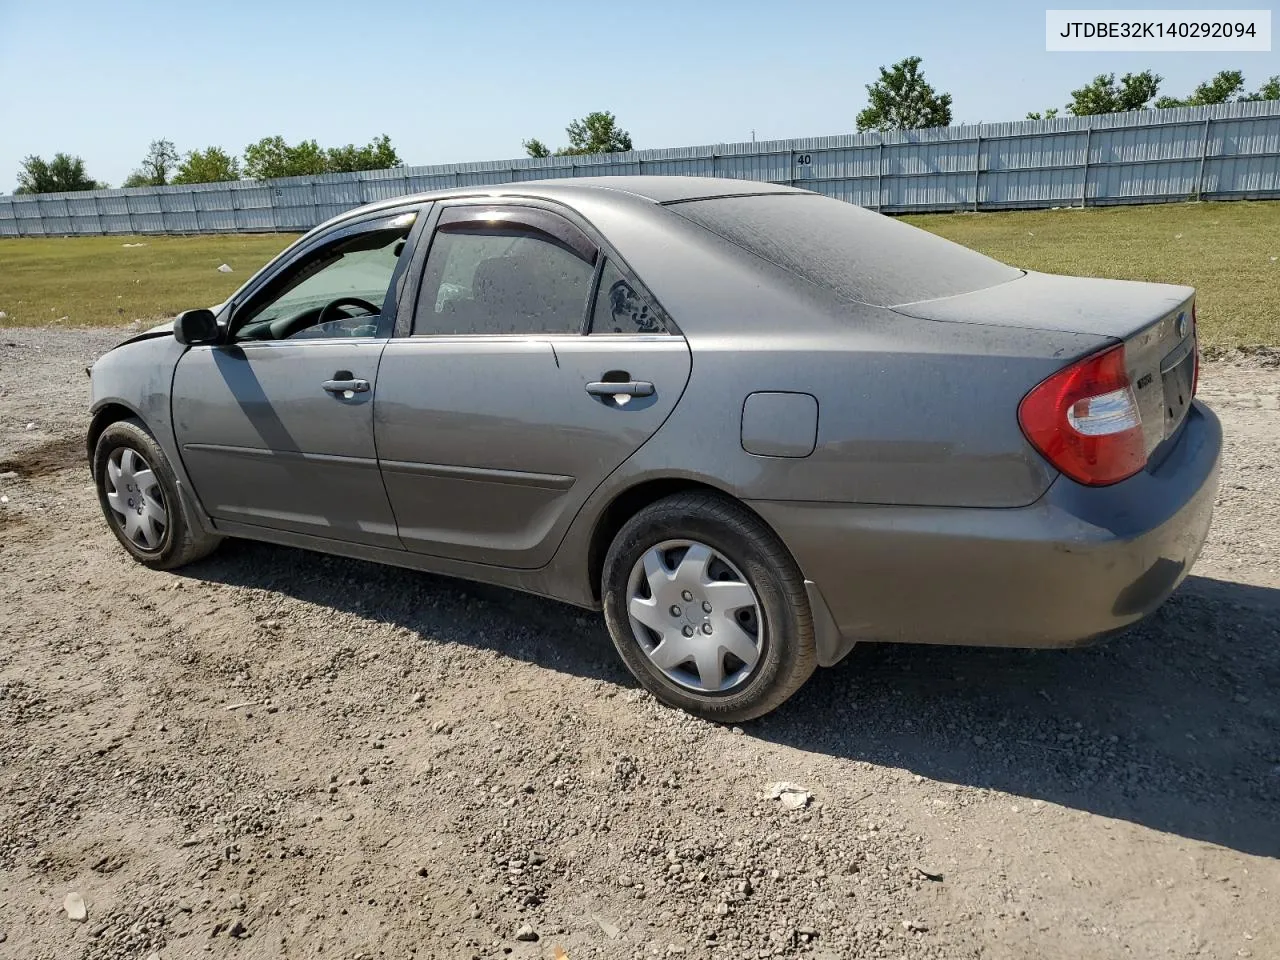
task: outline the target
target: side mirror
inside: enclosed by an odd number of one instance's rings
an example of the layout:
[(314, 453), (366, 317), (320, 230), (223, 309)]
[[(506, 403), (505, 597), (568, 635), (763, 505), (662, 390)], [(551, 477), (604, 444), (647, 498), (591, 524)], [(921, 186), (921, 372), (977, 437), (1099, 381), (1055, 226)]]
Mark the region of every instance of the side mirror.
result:
[(206, 309), (195, 309), (182, 312), (174, 319), (174, 337), (180, 343), (188, 345), (208, 344), (217, 342), (220, 333), (213, 311)]

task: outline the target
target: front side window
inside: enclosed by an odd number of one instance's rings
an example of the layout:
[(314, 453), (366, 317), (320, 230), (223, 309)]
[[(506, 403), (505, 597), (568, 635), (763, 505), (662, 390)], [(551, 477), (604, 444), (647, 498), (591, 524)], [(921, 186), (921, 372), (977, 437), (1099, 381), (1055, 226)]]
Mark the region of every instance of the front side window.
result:
[(319, 338), (375, 336), (386, 296), (413, 220), (410, 214), (389, 224), (333, 242), (286, 269), (236, 315), (236, 340), (295, 340)]
[(669, 332), (665, 320), (623, 275), (610, 259), (604, 265), (594, 307), (590, 333), (595, 334), (664, 334)]
[(426, 263), (422, 288), (415, 315), (413, 335), (520, 334), (580, 333), (595, 268), (557, 239), (532, 228), (514, 224), (487, 225), (469, 222), (442, 226), (436, 233)]

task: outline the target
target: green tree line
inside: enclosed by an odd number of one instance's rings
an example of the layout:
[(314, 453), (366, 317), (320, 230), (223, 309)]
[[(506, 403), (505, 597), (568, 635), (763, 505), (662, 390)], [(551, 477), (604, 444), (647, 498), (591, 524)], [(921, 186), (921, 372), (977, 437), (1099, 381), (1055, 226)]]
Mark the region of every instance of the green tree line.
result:
[[(122, 184), (126, 187), (187, 184), (386, 169), (403, 165), (388, 135), (383, 134), (364, 144), (322, 148), (314, 138), (290, 144), (281, 135), (269, 136), (247, 146), (240, 158), (215, 145), (180, 154), (171, 140), (153, 140), (138, 167)], [(1242, 70), (1223, 70), (1196, 86), (1185, 98), (1159, 94), (1163, 78), (1151, 70), (1121, 75), (1101, 74), (1071, 92), (1065, 107), (1027, 113), (1027, 119), (1051, 119), (1063, 111), (1068, 115), (1083, 116), (1127, 111), (1280, 99), (1280, 74), (1265, 79), (1254, 91), (1248, 91)], [(879, 70), (878, 79), (866, 85), (867, 105), (855, 117), (858, 132), (899, 130), (952, 125), (953, 95), (938, 90), (926, 80), (919, 57), (912, 56)], [(570, 122), (565, 129), (567, 144), (554, 150), (536, 136), (521, 142), (528, 156), (537, 158), (632, 151), (633, 139), (610, 111), (595, 111)], [(49, 161), (33, 154), (22, 161), (16, 193), (41, 193), (99, 189), (108, 186), (88, 176), (82, 158), (59, 152)]]
[[(264, 138), (246, 147), (242, 159), (215, 145), (180, 154), (171, 140), (162, 138), (152, 141), (138, 166), (123, 183), (122, 187), (177, 185), (253, 179), (262, 180), (279, 177), (385, 169), (401, 166), (402, 162), (388, 135), (377, 136), (366, 145), (349, 144), (324, 149), (313, 139), (290, 144), (277, 135)], [(90, 178), (80, 157), (58, 152), (50, 162), (37, 155), (29, 155), (21, 162), (16, 193), (21, 194), (107, 189), (108, 184)]]
[[(1151, 108), (1162, 109), (1249, 101), (1280, 100), (1280, 75), (1270, 76), (1254, 92), (1247, 92), (1243, 72), (1238, 70), (1224, 70), (1198, 85), (1184, 98), (1158, 94), (1164, 78), (1150, 70), (1138, 73), (1125, 73), (1118, 82), (1114, 73), (1097, 75), (1089, 82), (1070, 92), (1071, 100), (1063, 107), (1068, 115), (1080, 116), (1141, 110)], [(1027, 119), (1050, 119), (1060, 114), (1057, 107), (1038, 112), (1027, 113)]]

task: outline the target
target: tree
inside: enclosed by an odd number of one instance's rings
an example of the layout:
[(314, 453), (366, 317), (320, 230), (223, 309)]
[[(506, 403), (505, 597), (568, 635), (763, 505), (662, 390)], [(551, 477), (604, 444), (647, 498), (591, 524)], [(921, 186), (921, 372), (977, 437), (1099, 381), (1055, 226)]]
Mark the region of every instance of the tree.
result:
[(171, 182), (176, 185), (240, 180), (241, 173), (239, 161), (219, 147), (209, 146), (204, 151), (196, 150), (188, 152), (179, 165)]
[(912, 129), (949, 125), (952, 121), (951, 94), (939, 94), (928, 84), (919, 68), (921, 57), (908, 57), (887, 69), (881, 65), (879, 80), (866, 86), (869, 102), (868, 106), (857, 115), (857, 131), (875, 130), (882, 131)]
[(1167, 96), (1158, 98), (1154, 104), (1156, 108), (1164, 109), (1177, 107), (1209, 105), (1230, 102), (1234, 99), (1239, 99), (1244, 87), (1243, 72), (1236, 70), (1223, 70), (1209, 80), (1198, 85), (1187, 99), (1181, 99)]
[(1270, 77), (1255, 93), (1247, 95), (1242, 95), (1239, 99), (1242, 101), (1251, 101), (1280, 100), (1280, 75), (1275, 75)]
[(1059, 112), (1057, 107), (1046, 108), (1043, 112), (1029, 112), (1025, 115), (1027, 120), (1047, 120), (1055, 118)]
[(563, 155), (581, 155), (625, 152), (633, 149), (632, 140), (628, 132), (618, 127), (615, 115), (606, 111), (594, 111), (581, 120), (573, 120), (566, 129), (570, 145), (559, 152)]
[(1072, 102), (1067, 105), (1067, 110), (1075, 116), (1093, 115), (1146, 109), (1147, 103), (1156, 97), (1162, 77), (1149, 70), (1136, 74), (1125, 74), (1117, 87), (1114, 73), (1097, 75), (1089, 84), (1071, 92)]
[(295, 145), (290, 145), (280, 136), (267, 137), (246, 147), (244, 155), (244, 174), (250, 178), (260, 180), (269, 178), (392, 168), (403, 165), (388, 135), (376, 136), (368, 145), (360, 147), (353, 144), (323, 150), (314, 139), (302, 141)]
[(1157, 108), (1210, 105), (1233, 102), (1244, 102), (1266, 100), (1280, 100), (1280, 76), (1272, 76), (1256, 92), (1249, 94), (1244, 92), (1245, 86), (1243, 72), (1236, 70), (1224, 70), (1197, 86), (1189, 97), (1182, 99), (1171, 97), (1161, 97), (1154, 103)]
[(58, 152), (49, 163), (36, 155), (27, 156), (22, 162), (18, 177), (18, 186), (14, 194), (28, 194), (105, 189), (107, 185), (91, 179), (86, 175), (83, 160), (78, 156), (73, 157), (65, 153)]
[(548, 147), (543, 142), (536, 138), (524, 141), (522, 145), (530, 158), (544, 158), (549, 157), (551, 153)]
[(359, 147), (352, 144), (336, 148), (329, 148), (326, 152), (326, 167), (328, 172), (345, 172), (388, 169), (403, 165), (388, 136), (384, 134), (374, 138), (367, 146)]
[(291, 147), (280, 135), (265, 138), (246, 147), (244, 155), (244, 172), (247, 177), (258, 180), (283, 177), (322, 174), (328, 171), (326, 156), (314, 139), (302, 141)]
[(147, 153), (140, 165), (124, 182), (123, 187), (162, 186), (168, 184), (169, 172), (179, 163), (179, 156), (172, 141), (165, 139), (158, 139), (151, 142)]
[[(569, 145), (556, 150), (554, 155), (559, 156), (599, 154), (631, 151), (633, 146), (630, 134), (618, 126), (616, 117), (613, 113), (605, 111), (595, 111), (578, 120), (573, 120), (566, 129)], [(523, 142), (523, 146), (530, 157), (545, 157), (553, 155), (548, 147), (536, 137)]]

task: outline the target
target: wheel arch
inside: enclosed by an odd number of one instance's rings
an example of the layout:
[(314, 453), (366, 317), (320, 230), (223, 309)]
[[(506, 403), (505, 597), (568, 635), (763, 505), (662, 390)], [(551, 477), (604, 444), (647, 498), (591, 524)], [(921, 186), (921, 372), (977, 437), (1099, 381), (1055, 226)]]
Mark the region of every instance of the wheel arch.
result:
[(88, 460), (92, 464), (98, 440), (107, 427), (113, 423), (128, 419), (139, 419), (145, 426), (145, 421), (137, 410), (122, 401), (115, 399), (102, 402), (93, 409), (90, 423), (86, 436), (86, 448)]
[(646, 507), (669, 496), (680, 493), (703, 492), (729, 499), (750, 512), (782, 542), (784, 547), (790, 552), (779, 533), (747, 503), (731, 493), (704, 480), (686, 477), (655, 477), (638, 482), (618, 492), (597, 516), (591, 532), (587, 550), (587, 573), (592, 599), (598, 603), (601, 599), (601, 579), (605, 556), (615, 537), (625, 523)]

